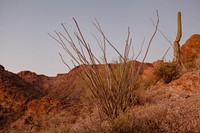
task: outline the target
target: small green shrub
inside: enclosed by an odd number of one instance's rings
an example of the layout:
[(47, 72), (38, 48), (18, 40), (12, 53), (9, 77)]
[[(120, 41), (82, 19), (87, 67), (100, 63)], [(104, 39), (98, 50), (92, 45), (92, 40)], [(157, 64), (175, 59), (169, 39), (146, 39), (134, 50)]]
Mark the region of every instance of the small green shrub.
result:
[(155, 71), (154, 74), (158, 79), (162, 79), (165, 83), (169, 83), (173, 80), (177, 78), (179, 75), (180, 71), (178, 70), (179, 68), (176, 63), (162, 62), (164, 63), (161, 63)]

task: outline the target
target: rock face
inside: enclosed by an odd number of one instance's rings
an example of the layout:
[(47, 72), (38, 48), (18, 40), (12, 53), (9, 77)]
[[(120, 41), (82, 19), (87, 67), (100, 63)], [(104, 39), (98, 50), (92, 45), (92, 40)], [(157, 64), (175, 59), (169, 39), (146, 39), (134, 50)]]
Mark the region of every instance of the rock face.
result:
[(1, 64), (0, 67), (0, 71), (4, 71), (5, 69)]
[(27, 103), (34, 99), (37, 99), (43, 96), (44, 94), (38, 90), (32, 85), (25, 81), (16, 74), (3, 70), (3, 74), (1, 70), (0, 77), (0, 109), (1, 107), (0, 114), (0, 128), (4, 128), (14, 121), (21, 117), (24, 113), (27, 107)]
[(55, 110), (59, 109), (57, 108), (60, 103), (61, 102), (57, 100), (49, 97), (47, 96), (45, 96), (39, 99), (35, 99), (28, 103), (27, 106), (27, 111), (26, 113), (35, 115), (39, 116), (43, 114), (47, 113), (47, 114), (53, 110), (57, 111)]
[(3, 76), (5, 69), (1, 64), (0, 67), (0, 79), (1, 77), (2, 76)]
[(0, 66), (0, 132), (7, 132), (8, 129), (16, 129), (14, 130), (20, 129), (29, 130), (33, 125), (38, 123), (33, 122), (33, 120), (37, 119), (37, 121), (43, 121), (42, 118), (47, 115), (52, 117), (59, 112), (63, 110), (71, 112), (70, 106), (74, 105), (79, 108), (80, 100), (80, 96), (83, 91), (81, 91), (81, 85), (77, 85), (78, 76), (76, 76), (76, 72), (73, 71), (67, 74), (60, 74), (55, 77), (48, 77), (44, 75), (37, 75), (36, 73), (28, 71), (23, 71), (17, 74), (10, 72), (5, 70), (3, 66)]
[(185, 42), (181, 48), (181, 62), (185, 64), (189, 62), (193, 62), (195, 59), (200, 57), (200, 34), (195, 34), (193, 35)]

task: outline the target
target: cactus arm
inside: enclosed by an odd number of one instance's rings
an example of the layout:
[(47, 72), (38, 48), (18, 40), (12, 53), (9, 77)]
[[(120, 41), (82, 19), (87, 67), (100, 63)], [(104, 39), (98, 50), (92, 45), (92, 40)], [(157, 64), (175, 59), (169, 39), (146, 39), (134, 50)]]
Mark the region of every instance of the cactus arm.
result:
[(177, 31), (176, 42), (179, 42), (182, 36), (182, 31), (181, 18), (181, 12), (179, 11), (177, 15)]
[(179, 43), (182, 36), (182, 32), (181, 17), (181, 12), (179, 11), (177, 15), (177, 31), (176, 40), (175, 38), (173, 49), (174, 47), (174, 56), (173, 60), (175, 63), (176, 61), (178, 65), (181, 65), (180, 54), (180, 44)]

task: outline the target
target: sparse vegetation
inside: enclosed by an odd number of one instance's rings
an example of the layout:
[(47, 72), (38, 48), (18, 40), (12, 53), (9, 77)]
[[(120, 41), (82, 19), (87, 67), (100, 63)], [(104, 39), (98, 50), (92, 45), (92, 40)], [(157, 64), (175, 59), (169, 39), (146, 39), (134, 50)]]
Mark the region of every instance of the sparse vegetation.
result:
[[(120, 114), (128, 111), (132, 107), (135, 102), (135, 97), (134, 92), (138, 87), (138, 81), (140, 78), (140, 71), (141, 73), (143, 63), (147, 56), (150, 46), (155, 35), (158, 29), (159, 17), (156, 23), (155, 30), (149, 42), (141, 65), (136, 67), (134, 62), (129, 61), (130, 57), (130, 50), (132, 43), (132, 39), (130, 36), (130, 30), (128, 27), (128, 33), (127, 38), (124, 45), (124, 53), (120, 53), (117, 49), (108, 39), (104, 33), (100, 25), (97, 20), (93, 24), (99, 33), (102, 39), (96, 39), (100, 49), (103, 55), (103, 63), (101, 63), (102, 58), (98, 59), (95, 55), (91, 49), (90, 45), (86, 41), (76, 20), (73, 19), (77, 28), (77, 32), (74, 34), (76, 38), (79, 43), (77, 45), (63, 24), (62, 25), (65, 31), (67, 36), (64, 36), (61, 32), (56, 32), (57, 37), (50, 36), (58, 42), (62, 46), (72, 59), (73, 64), (81, 67), (83, 71), (83, 74), (77, 73), (84, 82), (89, 89), (92, 94), (92, 99), (99, 109), (101, 111), (113, 122)], [(118, 62), (120, 63), (114, 66), (109, 64), (106, 50), (108, 46), (112, 48), (116, 53), (116, 57), (120, 57)], [(73, 50), (73, 52), (69, 50), (70, 49), (66, 46), (70, 46)], [(68, 64), (64, 62), (69, 68), (71, 67)], [(97, 68), (96, 64), (102, 67)], [(157, 16), (158, 18), (158, 11)]]
[(170, 82), (178, 77), (180, 73), (180, 69), (179, 71), (180, 67), (176, 64), (178, 63), (164, 62), (160, 64), (156, 69), (154, 73), (154, 74), (158, 79), (162, 79), (165, 83), (170, 83)]

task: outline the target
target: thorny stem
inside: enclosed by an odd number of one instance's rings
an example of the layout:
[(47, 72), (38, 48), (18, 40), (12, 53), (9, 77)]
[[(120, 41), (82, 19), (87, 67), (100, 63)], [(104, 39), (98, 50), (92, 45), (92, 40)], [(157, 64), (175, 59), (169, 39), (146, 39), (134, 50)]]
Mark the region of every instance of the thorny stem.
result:
[[(100, 60), (94, 55), (90, 46), (86, 41), (84, 37), (77, 21), (73, 18), (75, 24), (77, 29), (77, 33), (75, 30), (74, 34), (79, 44), (76, 44), (64, 25), (63, 23), (62, 25), (66, 34), (66, 38), (62, 33), (55, 32), (57, 37), (55, 37), (49, 34), (55, 41), (59, 43), (68, 54), (71, 58), (72, 63), (76, 66), (76, 64), (80, 66), (82, 71), (77, 73), (89, 89), (92, 94), (94, 102), (98, 107), (98, 109), (105, 113), (107, 117), (113, 119), (117, 117), (122, 113), (127, 111), (132, 105), (135, 101), (134, 90), (137, 89), (136, 84), (139, 78), (139, 75), (143, 65), (144, 61), (147, 57), (150, 46), (158, 30), (159, 18), (158, 11), (156, 11), (157, 15), (157, 22), (155, 26), (155, 30), (150, 40), (141, 64), (138, 69), (135, 63), (129, 62), (128, 63), (129, 55), (132, 43), (130, 28), (128, 28), (128, 32), (127, 37), (125, 41), (123, 55), (117, 49), (108, 39), (104, 33), (98, 21), (95, 18), (95, 22), (92, 23), (102, 37), (102, 39), (98, 39), (94, 36), (101, 51), (103, 55), (104, 64), (101, 64)], [(119, 57), (119, 64), (113, 65), (108, 63), (107, 58), (107, 52), (106, 54), (107, 45), (111, 47), (116, 53)], [(64, 60), (61, 54), (59, 53), (61, 59), (66, 66), (70, 69), (70, 67)], [(139, 53), (136, 58), (136, 60), (141, 53), (144, 42), (144, 39)], [(98, 67), (96, 66), (96, 62), (102, 65)], [(68, 47), (72, 48), (71, 52)], [(87, 53), (88, 57), (85, 56)], [(72, 53), (75, 52), (75, 54)]]

